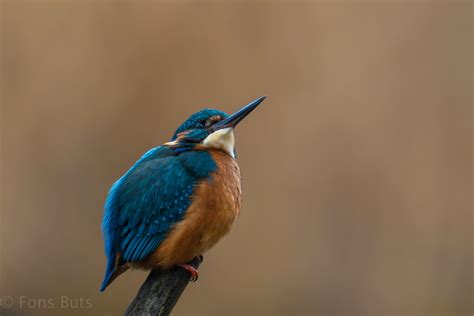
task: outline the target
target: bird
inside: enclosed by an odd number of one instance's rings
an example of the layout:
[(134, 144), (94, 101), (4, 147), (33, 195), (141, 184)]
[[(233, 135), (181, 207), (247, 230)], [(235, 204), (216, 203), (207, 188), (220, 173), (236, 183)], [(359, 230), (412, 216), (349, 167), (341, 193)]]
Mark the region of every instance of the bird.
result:
[(126, 172), (111, 186), (105, 202), (102, 223), (102, 232), (107, 260), (104, 279), (100, 288), (101, 293), (120, 275), (129, 269), (169, 269), (177, 265), (189, 272), (191, 282), (198, 279), (198, 270), (188, 263), (194, 258), (199, 258), (229, 232), (232, 225), (241, 210), (241, 173), (236, 160), (234, 128), (267, 97), (263, 96), (254, 100), (231, 115), (216, 109), (205, 108), (193, 114), (178, 127), (169, 141), (148, 151)]

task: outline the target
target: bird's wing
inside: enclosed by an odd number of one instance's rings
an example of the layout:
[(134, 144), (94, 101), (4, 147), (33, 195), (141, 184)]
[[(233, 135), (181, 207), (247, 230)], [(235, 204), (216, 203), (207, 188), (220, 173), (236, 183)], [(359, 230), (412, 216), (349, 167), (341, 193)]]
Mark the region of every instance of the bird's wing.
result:
[(154, 251), (164, 239), (172, 226), (174, 224), (182, 219), (191, 202), (191, 198), (195, 185), (201, 180), (209, 176), (216, 168), (215, 162), (206, 151), (190, 151), (179, 153), (169, 148), (161, 146), (148, 152), (121, 178), (114, 184), (110, 191), (106, 202), (103, 229), (106, 245), (106, 252), (108, 257), (113, 256), (114, 261), (116, 253), (120, 252), (122, 261), (130, 262), (142, 260)]

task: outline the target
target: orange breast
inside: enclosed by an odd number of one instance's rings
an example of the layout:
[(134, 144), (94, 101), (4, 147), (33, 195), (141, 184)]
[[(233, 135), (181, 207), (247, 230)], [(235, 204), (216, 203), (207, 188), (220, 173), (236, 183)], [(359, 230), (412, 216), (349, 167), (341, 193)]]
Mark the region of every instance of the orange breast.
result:
[(230, 228), (241, 208), (241, 193), (240, 170), (235, 160), (226, 153), (215, 150), (209, 151), (217, 164), (217, 170), (212, 175), (211, 180), (205, 180), (196, 187), (193, 197), (193, 202), (187, 211), (183, 220), (174, 226), (168, 236), (157, 249), (154, 253), (138, 266), (142, 268), (169, 267), (178, 264), (186, 263), (196, 256), (204, 253), (217, 243), (221, 238), (229, 232)]

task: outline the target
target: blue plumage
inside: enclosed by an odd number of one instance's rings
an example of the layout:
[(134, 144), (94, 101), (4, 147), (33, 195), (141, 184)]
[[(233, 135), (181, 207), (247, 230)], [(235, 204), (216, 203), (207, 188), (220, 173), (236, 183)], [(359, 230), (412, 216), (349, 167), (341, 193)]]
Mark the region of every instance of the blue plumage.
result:
[(160, 146), (149, 151), (140, 158), (128, 172), (124, 175), (112, 186), (106, 202), (103, 229), (108, 260), (106, 275), (101, 290), (105, 289), (115, 269), (116, 254), (121, 253), (121, 262), (132, 262), (142, 260), (152, 253), (165, 238), (172, 225), (181, 220), (190, 204), (194, 186), (201, 180), (205, 179), (216, 169), (216, 165), (208, 152), (204, 151), (180, 151), (183, 147), (172, 148), (164, 146)]
[[(204, 109), (192, 115), (176, 130), (170, 142), (150, 150), (146, 153), (118, 180), (112, 186), (107, 197), (102, 225), (107, 261), (106, 273), (101, 288), (102, 292), (113, 279), (130, 267), (145, 261), (152, 254), (160, 251), (159, 246), (169, 235), (175, 224), (182, 221), (191, 203), (196, 185), (212, 178), (227, 168), (232, 177), (204, 183), (214, 189), (228, 181), (234, 184), (233, 190), (216, 191), (219, 196), (229, 195), (223, 205), (213, 205), (218, 210), (229, 211), (231, 220), (222, 221), (229, 226), (240, 207), (240, 176), (237, 165), (231, 160), (235, 158), (233, 130), (237, 124), (259, 105), (266, 98), (261, 96), (230, 116), (221, 111), (213, 109)], [(230, 226), (223, 230), (221, 226), (210, 229), (203, 225), (202, 231), (196, 229), (198, 238), (209, 231), (217, 231), (207, 247), (192, 245), (193, 250), (187, 252), (194, 256), (200, 254), (222, 237)], [(169, 264), (187, 265), (183, 261), (188, 256), (173, 258), (184, 243), (180, 242), (176, 247), (164, 255), (173, 259)], [(216, 162), (211, 155), (211, 151), (228, 155), (226, 167), (222, 167), (222, 160), (218, 171)], [(205, 217), (214, 225), (212, 218)], [(190, 270), (193, 276), (198, 272)], [(150, 268), (155, 268), (157, 264), (153, 264)], [(234, 205), (230, 209), (227, 205)], [(185, 226), (181, 225), (177, 230)]]
[(214, 109), (204, 109), (193, 114), (182, 124), (178, 128), (173, 135), (172, 140), (176, 139), (178, 134), (192, 129), (197, 130), (205, 131), (204, 129), (206, 120), (211, 117), (215, 116), (219, 116), (223, 118), (229, 117), (227, 113)]

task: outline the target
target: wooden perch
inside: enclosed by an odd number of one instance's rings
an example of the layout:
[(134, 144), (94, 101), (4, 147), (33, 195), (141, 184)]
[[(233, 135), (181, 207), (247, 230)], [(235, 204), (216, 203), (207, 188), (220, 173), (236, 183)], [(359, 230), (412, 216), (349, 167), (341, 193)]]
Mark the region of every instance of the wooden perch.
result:
[[(179, 267), (175, 267), (169, 270), (152, 270), (138, 292), (138, 294), (126, 310), (125, 315), (130, 316), (152, 315), (163, 316), (170, 315), (173, 308), (183, 292), (190, 280), (190, 276), (189, 272)], [(198, 269), (201, 262), (201, 258), (195, 257), (189, 264)]]

